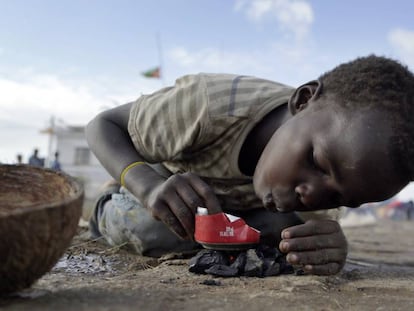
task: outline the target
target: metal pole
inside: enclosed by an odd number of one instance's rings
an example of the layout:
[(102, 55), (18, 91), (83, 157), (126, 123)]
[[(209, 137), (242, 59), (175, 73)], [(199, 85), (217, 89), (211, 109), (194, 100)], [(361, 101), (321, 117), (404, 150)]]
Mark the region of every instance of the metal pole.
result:
[(164, 85), (165, 87), (165, 68), (163, 62), (162, 50), (160, 34), (157, 31), (156, 37), (157, 41), (157, 45), (159, 61), (160, 71), (160, 75), (163, 87)]

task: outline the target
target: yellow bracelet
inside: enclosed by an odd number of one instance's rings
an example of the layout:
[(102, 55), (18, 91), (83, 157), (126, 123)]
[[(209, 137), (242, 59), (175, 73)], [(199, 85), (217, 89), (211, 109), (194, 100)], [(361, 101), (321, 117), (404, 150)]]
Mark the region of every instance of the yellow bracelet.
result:
[(129, 170), (136, 166), (140, 165), (145, 164), (145, 162), (139, 161), (132, 163), (123, 169), (123, 170), (120, 176), (120, 182), (123, 187), (125, 187), (125, 176)]

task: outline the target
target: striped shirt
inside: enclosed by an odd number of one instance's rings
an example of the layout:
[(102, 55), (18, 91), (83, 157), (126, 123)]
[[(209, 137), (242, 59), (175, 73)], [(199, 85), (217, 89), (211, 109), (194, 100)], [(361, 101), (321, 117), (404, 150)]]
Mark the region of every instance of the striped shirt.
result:
[(173, 87), (164, 88), (152, 94), (141, 96), (132, 106), (128, 127), (133, 144), (146, 161), (150, 163), (161, 163), (173, 173), (193, 172), (199, 176), (212, 187), (225, 211), (259, 208), (263, 208), (262, 202), (256, 196), (253, 188), (252, 177), (244, 175), (240, 170), (238, 164), (240, 149), (250, 131), (264, 116), (277, 107), (287, 103), (294, 91), (294, 88), (268, 80), (252, 77), (227, 74), (199, 74), (197, 75), (188, 75), (178, 79)]

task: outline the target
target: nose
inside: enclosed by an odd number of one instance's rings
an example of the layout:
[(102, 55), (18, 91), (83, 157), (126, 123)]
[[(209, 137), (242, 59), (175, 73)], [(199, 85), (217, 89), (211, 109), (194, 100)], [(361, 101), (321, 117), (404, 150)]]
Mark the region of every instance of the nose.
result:
[(336, 189), (326, 181), (322, 180), (322, 178), (314, 178), (314, 179), (299, 183), (295, 188), (295, 192), (302, 203), (307, 207), (312, 210), (319, 209), (325, 209), (339, 206), (338, 197), (338, 193)]

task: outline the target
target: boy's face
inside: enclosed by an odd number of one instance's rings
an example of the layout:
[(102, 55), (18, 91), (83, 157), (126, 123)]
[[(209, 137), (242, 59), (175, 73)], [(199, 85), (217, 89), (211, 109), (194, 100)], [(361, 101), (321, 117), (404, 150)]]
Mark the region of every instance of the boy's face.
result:
[(389, 139), (391, 132), (390, 126), (379, 112), (366, 111), (360, 114), (354, 113), (345, 114), (330, 107), (315, 110), (315, 102), (311, 102), (307, 107), (297, 113), (276, 131), (267, 145), (260, 158), (254, 174), (254, 185), (256, 193), (263, 201), (265, 207), (283, 212), (300, 211), (307, 211), (332, 208), (340, 206), (356, 207), (364, 203), (385, 200), (403, 188), (407, 183), (394, 171), (388, 150)]

